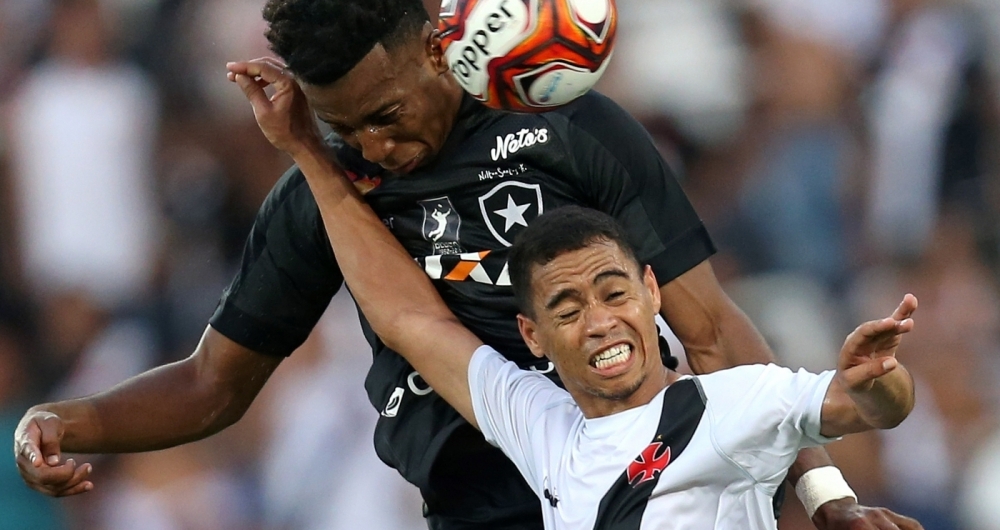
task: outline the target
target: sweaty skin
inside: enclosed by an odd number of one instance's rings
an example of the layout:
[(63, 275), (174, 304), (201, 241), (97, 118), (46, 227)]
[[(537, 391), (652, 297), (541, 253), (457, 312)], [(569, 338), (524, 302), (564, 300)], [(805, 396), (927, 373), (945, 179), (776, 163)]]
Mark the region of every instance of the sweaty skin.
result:
[[(677, 376), (661, 365), (654, 317), (660, 306), (659, 287), (649, 265), (641, 269), (616, 243), (596, 241), (581, 249), (567, 252), (532, 270), (532, 315), (518, 315), (522, 335), (535, 356), (549, 356), (586, 418), (600, 417), (648, 403)], [(437, 392), (471, 423), (476, 426), (468, 380), (469, 364), (473, 354), (483, 343), (459, 322), (444, 303), (434, 285), (366, 203), (345, 175), (310, 138), (294, 149), (294, 158), (316, 197), (326, 230), (345, 279), (375, 332), (393, 349), (403, 355)], [(839, 359), (837, 376), (827, 391), (822, 410), (821, 433), (829, 437), (897, 425), (913, 408), (913, 380), (894, 357), (902, 335), (912, 330), (916, 298), (907, 294), (891, 317), (862, 324), (846, 340)], [(259, 117), (285, 113), (297, 94), (294, 82), (283, 78), (280, 70), (256, 73), (270, 83), (285, 82), (289, 101), (267, 97), (260, 85), (243, 73), (234, 76)], [(615, 368), (597, 368), (594, 356), (623, 344), (633, 353)], [(283, 137), (282, 145), (293, 145), (300, 141), (280, 129), (269, 135)]]
[[(86, 399), (39, 405), (28, 410), (14, 434), (14, 450), (19, 471), (29, 487), (50, 495), (72, 495), (91, 490), (91, 465), (65, 459), (62, 452), (97, 453), (149, 450), (176, 445), (209, 436), (239, 419), (282, 359), (255, 352), (230, 340), (209, 326), (195, 352), (187, 359), (153, 370)], [(363, 151), (365, 144), (370, 144), (368, 156), (385, 163), (405, 172), (421, 152), (436, 153), (450, 128), (463, 94), (441, 59), (440, 42), (428, 25), (422, 37), (422, 57), (416, 52), (406, 58), (415, 58), (422, 71), (408, 73), (360, 97), (383, 96), (382, 90), (419, 81), (422, 96), (406, 102), (400, 113), (353, 116), (349, 112), (363, 107), (362, 102), (341, 100), (346, 109), (330, 108), (359, 133), (357, 138), (345, 140)], [(771, 361), (774, 357), (751, 323), (720, 288), (707, 260), (660, 288), (662, 303), (661, 313), (684, 345), (690, 366), (699, 374), (739, 364)], [(277, 81), (276, 103), (290, 102), (281, 113), (255, 112), (265, 134), (278, 147), (292, 154), (304, 144), (279, 145), (284, 140), (303, 136), (273, 136), (277, 129), (265, 126), (267, 121), (288, 125), (289, 109), (305, 112), (310, 120), (293, 122), (300, 134), (311, 135), (314, 128), (305, 98), (290, 98), (295, 87), (290, 78), (261, 77), (259, 69), (272, 65), (278, 74), (284, 66), (272, 59), (229, 65), (232, 81), (238, 71), (260, 88)], [(875, 525), (888, 518), (905, 529), (920, 528), (919, 524), (880, 508), (866, 508), (847, 498), (824, 504), (813, 518), (820, 530), (847, 529), (856, 524)], [(802, 452), (788, 475), (793, 483), (805, 470), (830, 463), (829, 457), (821, 448)], [(339, 94), (313, 93), (316, 104)], [(426, 124), (429, 135), (410, 130), (415, 124)], [(310, 147), (322, 148), (322, 141), (316, 137)], [(431, 14), (436, 10), (433, 2), (424, 2)], [(426, 155), (415, 162), (419, 165), (427, 162)]]

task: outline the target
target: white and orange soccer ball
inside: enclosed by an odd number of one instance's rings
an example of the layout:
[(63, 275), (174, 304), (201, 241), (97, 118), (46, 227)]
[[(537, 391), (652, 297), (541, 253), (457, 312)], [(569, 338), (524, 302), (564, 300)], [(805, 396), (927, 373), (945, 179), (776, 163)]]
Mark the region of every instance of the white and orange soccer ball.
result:
[(542, 112), (568, 103), (591, 89), (608, 66), (614, 45), (617, 23), (617, 13), (614, 0), (443, 0), (439, 22), (447, 61), (455, 78), (466, 91), (489, 107), (525, 112)]

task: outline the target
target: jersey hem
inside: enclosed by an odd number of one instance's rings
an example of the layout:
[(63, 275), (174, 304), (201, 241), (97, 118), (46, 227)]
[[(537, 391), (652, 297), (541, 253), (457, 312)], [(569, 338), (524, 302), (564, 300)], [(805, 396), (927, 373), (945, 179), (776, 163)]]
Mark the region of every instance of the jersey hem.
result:
[(660, 253), (645, 260), (652, 268), (661, 287), (687, 272), (713, 255), (716, 249), (709, 236), (707, 228), (700, 222), (666, 244), (664, 250)]
[(255, 352), (272, 356), (287, 357), (307, 339), (308, 333), (302, 339), (286, 337), (277, 337), (267, 330), (274, 328), (274, 324), (268, 324), (263, 322), (251, 315), (223, 302), (209, 320), (209, 325), (214, 329), (234, 342)]

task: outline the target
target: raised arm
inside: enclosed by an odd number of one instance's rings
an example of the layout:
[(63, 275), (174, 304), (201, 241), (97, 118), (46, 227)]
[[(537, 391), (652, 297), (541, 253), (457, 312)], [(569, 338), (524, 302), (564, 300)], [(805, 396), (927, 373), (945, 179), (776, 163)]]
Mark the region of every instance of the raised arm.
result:
[[(470, 423), (476, 426), (468, 382), (468, 369), (472, 354), (483, 343), (459, 322), (444, 303), (428, 278), (365, 202), (347, 177), (329, 158), (303, 94), (295, 82), (275, 59), (259, 59), (254, 61), (228, 64), (229, 78), (240, 86), (253, 107), (257, 121), (268, 140), (276, 147), (291, 155), (304, 175), (316, 199), (328, 235), (342, 273), (356, 301), (374, 330), (387, 345), (404, 356), (430, 385)], [(268, 99), (263, 88), (272, 84), (276, 93)]]
[(828, 391), (823, 405), (821, 435), (832, 437), (869, 430), (893, 428), (903, 421), (914, 406), (914, 387), (912, 378), (894, 356), (903, 334), (912, 330), (914, 323), (910, 317), (917, 307), (917, 299), (908, 293), (891, 317), (864, 323), (848, 336), (842, 349), (838, 364), (838, 373)]

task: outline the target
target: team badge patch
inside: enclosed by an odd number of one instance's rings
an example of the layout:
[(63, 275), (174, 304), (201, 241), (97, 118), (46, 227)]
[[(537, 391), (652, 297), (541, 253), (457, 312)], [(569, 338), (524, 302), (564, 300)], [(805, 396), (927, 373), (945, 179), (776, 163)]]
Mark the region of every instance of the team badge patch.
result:
[(422, 228), (423, 237), (432, 244), (432, 255), (444, 255), (461, 254), (465, 252), (459, 243), (459, 232), (461, 225), (461, 219), (448, 197), (444, 196), (437, 198), (419, 201), (424, 213)]
[(528, 226), (529, 222), (543, 213), (544, 209), (540, 187), (536, 184), (529, 184), (517, 181), (507, 181), (496, 186), (478, 199), (485, 224), (494, 237), (502, 244), (508, 247), (512, 246), (514, 239), (519, 232)]
[(671, 458), (671, 452), (669, 447), (660, 442), (653, 442), (646, 447), (634, 461), (630, 463), (626, 471), (626, 475), (628, 483), (635, 487), (654, 478), (665, 469), (670, 462)]
[(597, 530), (640, 530), (647, 503), (669, 464), (680, 458), (697, 430), (705, 411), (704, 395), (696, 379), (685, 379), (670, 385), (664, 392), (662, 409), (656, 433), (650, 442), (626, 468), (603, 497), (598, 507), (597, 519), (593, 528)]

